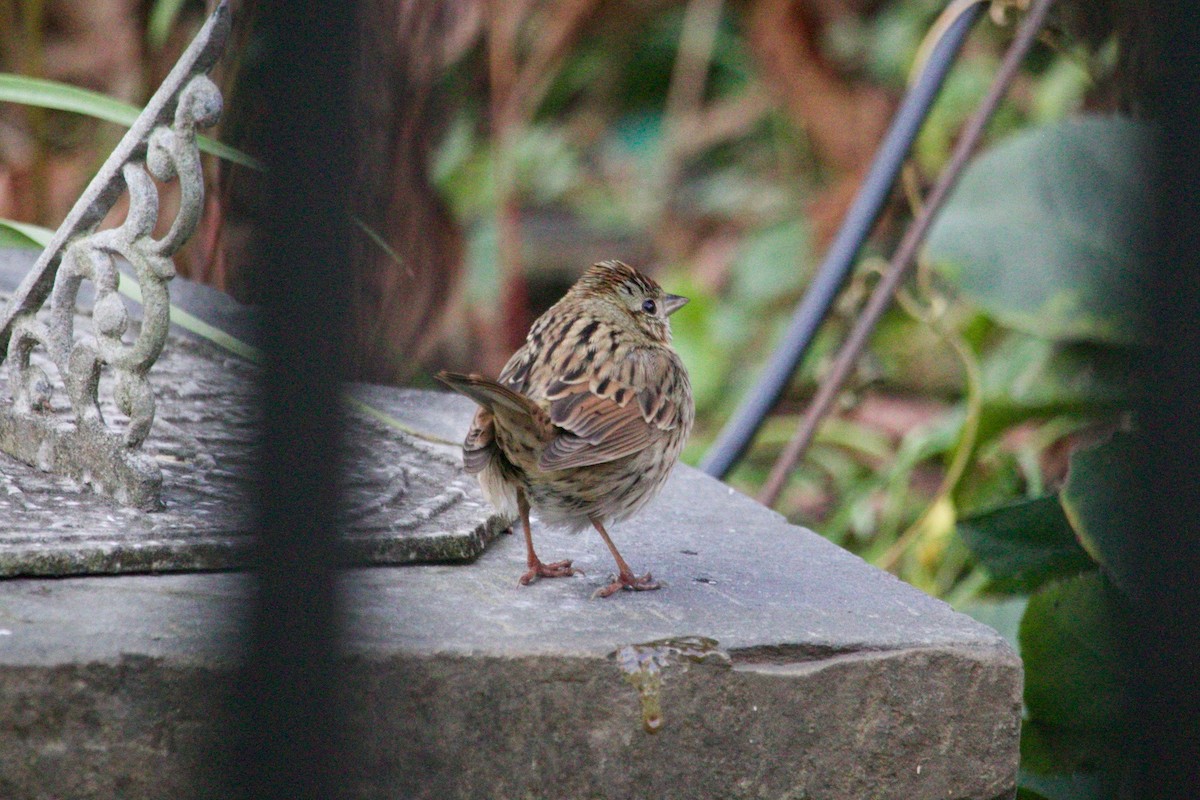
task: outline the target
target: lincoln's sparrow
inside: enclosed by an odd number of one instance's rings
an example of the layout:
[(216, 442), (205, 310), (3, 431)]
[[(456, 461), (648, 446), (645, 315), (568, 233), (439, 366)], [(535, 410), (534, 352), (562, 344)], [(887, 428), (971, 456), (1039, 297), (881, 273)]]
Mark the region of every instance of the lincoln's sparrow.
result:
[(655, 281), (617, 260), (594, 264), (560, 301), (533, 323), (524, 345), (514, 353), (495, 382), (477, 375), (439, 373), (438, 379), (481, 404), (463, 445), (466, 470), (477, 474), (486, 497), (502, 514), (521, 516), (527, 548), (528, 570), (519, 580), (522, 585), (539, 578), (574, 575), (570, 561), (541, 563), (533, 548), (529, 518), (531, 504), (544, 522), (578, 531), (591, 522), (610, 549), (620, 572), (615, 580), (596, 594), (606, 597), (622, 588), (645, 590), (660, 588), (649, 575), (636, 576), (614, 546), (603, 525), (630, 517), (657, 494), (677, 460), (693, 424), (694, 408), (690, 384), (682, 361), (672, 348), (668, 316), (686, 303), (687, 298), (665, 293)]

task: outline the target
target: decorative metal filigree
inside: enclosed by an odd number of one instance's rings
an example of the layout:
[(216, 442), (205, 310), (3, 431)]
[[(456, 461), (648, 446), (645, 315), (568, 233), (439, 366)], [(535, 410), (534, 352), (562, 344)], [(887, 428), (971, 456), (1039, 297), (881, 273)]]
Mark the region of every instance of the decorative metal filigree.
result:
[[(155, 397), (146, 375), (162, 351), (169, 330), (169, 281), (176, 275), (171, 257), (194, 232), (203, 207), (203, 177), (195, 131), (215, 124), (221, 113), (221, 93), (207, 75), (222, 50), (230, 25), (228, 7), (221, 3), (81, 197), (12, 298), (0, 322), (0, 349), (8, 363), (12, 407), (0, 406), (0, 449), (41, 469), (67, 475), (123, 503), (144, 508), (158, 508), (162, 474), (157, 463), (139, 450), (154, 421)], [(125, 341), (130, 316), (118, 289), (117, 257), (132, 264), (141, 293), (142, 321), (131, 343)], [(153, 238), (159, 211), (158, 191), (152, 178), (164, 183), (178, 178), (181, 207), (163, 238)], [(114, 374), (112, 400), (128, 420), (121, 431), (104, 419), (99, 398), (101, 372), (106, 366)], [(75, 322), (78, 293), (84, 280), (95, 286), (91, 336), (76, 337)], [(51, 412), (56, 383), (34, 359), (35, 351), (56, 376), (68, 399), (74, 419), (67, 423)], [(95, 231), (125, 188), (129, 195), (129, 211), (119, 228)], [(49, 313), (38, 315), (49, 299)]]

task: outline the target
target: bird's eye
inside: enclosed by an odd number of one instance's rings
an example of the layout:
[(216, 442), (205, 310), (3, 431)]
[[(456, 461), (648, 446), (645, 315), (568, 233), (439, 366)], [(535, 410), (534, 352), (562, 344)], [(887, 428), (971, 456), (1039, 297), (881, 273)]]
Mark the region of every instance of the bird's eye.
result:
[(657, 306), (654, 300), (650, 299), (646, 299), (642, 305), (642, 310), (646, 313), (652, 315), (656, 314), (657, 310)]

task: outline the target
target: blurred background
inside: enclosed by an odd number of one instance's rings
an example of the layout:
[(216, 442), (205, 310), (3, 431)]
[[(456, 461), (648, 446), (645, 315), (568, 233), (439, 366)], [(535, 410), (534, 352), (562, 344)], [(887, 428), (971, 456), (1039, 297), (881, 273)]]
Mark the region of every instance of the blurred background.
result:
[[(359, 5), (362, 56), (354, 93), (361, 151), (351, 252), (356, 313), (352, 361), (355, 380), (429, 387), (438, 368), (497, 373), (532, 322), (594, 261), (615, 257), (643, 268), (692, 302), (672, 318), (675, 343), (690, 371), (698, 408), (697, 427), (683, 459), (697, 463), (765, 361), (838, 227), (947, 4), (938, 0), (363, 0)], [(881, 323), (833, 413), (774, 506), (784, 515), (998, 628), (1016, 643), (1042, 591), (1045, 604), (1110, 591), (1103, 547), (1086, 532), (1094, 490), (1089, 463), (1070, 471), (1072, 457), (1127, 427), (1125, 385), (1134, 340), (1119, 288), (1141, 254), (1122, 223), (1122, 209), (1148, 196), (1135, 134), (1139, 83), (1153, 66), (1139, 38), (1148, 11), (1127, 0), (1062, 0), (987, 132), (982, 155), (947, 208), (901, 297)], [(144, 104), (213, 5), (190, 0), (0, 0), (0, 71), (75, 84), (136, 105)], [(971, 35), (915, 144), (905, 175), (808, 359), (729, 483), (756, 495), (897, 241), (990, 82), (1026, 1), (996, 0)], [(0, 217), (55, 227), (124, 130), (115, 124), (31, 104), (0, 103)], [(177, 259), (180, 274), (250, 302), (251, 242), (265, 209), (254, 169), (209, 156), (207, 210), (198, 234)], [(1027, 765), (1053, 772), (1089, 771), (1117, 746), (1105, 728), (1117, 704), (1111, 683), (1073, 686), (1080, 698), (1034, 703)], [(234, 41), (215, 73), (229, 103), (217, 137), (253, 156), (260, 95), (254, 0), (236, 1)], [(997, 531), (1047, 531), (1040, 566), (1005, 569)], [(1105, 584), (1063, 588), (1061, 578), (1094, 575)]]
[[(700, 419), (684, 460), (696, 463), (764, 361), (839, 225), (902, 94), (919, 47), (945, 4), (936, 0), (756, 0), (748, 2), (374, 0), (360, 4), (364, 44), (357, 96), (365, 148), (356, 216), (362, 235), (351, 244), (357, 278), (356, 379), (424, 385), (439, 367), (497, 373), (534, 319), (593, 261), (615, 257), (642, 267), (693, 302), (673, 318), (675, 343), (691, 371)], [(1080, 336), (1079, 325), (1022, 325), (1020, 298), (1004, 296), (1005, 288), (956, 284), (927, 266), (911, 298), (884, 319), (841, 404), (777, 505), (783, 513), (942, 596), (970, 575), (967, 555), (950, 536), (954, 514), (1057, 488), (1073, 441), (1106, 424), (1122, 369), (1104, 336)], [(143, 104), (206, 16), (205, 3), (182, 0), (3, 0), (0, 70), (73, 83), (134, 104)], [(754, 494), (910, 215), (914, 198), (933, 181), (963, 123), (989, 85), (1018, 14), (998, 3), (973, 34), (915, 145), (905, 193), (898, 190), (857, 272), (779, 410), (730, 481)], [(1109, 113), (1135, 106), (1127, 68), (1137, 17), (1116, 2), (1063, 3), (987, 133), (991, 141), (1086, 113)], [(124, 129), (86, 116), (7, 103), (0, 106), (0, 217), (55, 227)], [(254, 171), (210, 157), (209, 213), (178, 263), (181, 274), (248, 301), (248, 242), (261, 215)], [(252, 152), (256, 112), (254, 2), (235, 3), (235, 41), (218, 69), (229, 106), (218, 138)], [(955, 509), (898, 552), (893, 546), (937, 495), (963, 425), (968, 373), (977, 371), (983, 410), (969, 465), (953, 488)], [(1016, 275), (1008, 290), (1037, 280)]]

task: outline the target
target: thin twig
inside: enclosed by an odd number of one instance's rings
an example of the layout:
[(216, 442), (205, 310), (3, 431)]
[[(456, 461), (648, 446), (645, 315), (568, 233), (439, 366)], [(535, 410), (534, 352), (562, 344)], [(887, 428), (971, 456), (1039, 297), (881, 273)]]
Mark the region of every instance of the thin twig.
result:
[(795, 434), (777, 461), (759, 497), (759, 501), (769, 506), (776, 501), (790, 472), (809, 447), (820, 422), (828, 412), (876, 325), (912, 264), (917, 251), (937, 213), (957, 181), (982, 136), (985, 127), (1016, 76), (1023, 59), (1035, 40), (1053, 0), (1036, 0), (1017, 33), (986, 96), (965, 126), (948, 163), (931, 192), (923, 209), (906, 232), (883, 277), (873, 293), (802, 419)]
[(521, 246), (520, 211), (515, 191), (515, 168), (513, 156), (513, 143), (521, 126), (520, 109), (511, 100), (519, 72), (517, 40), (522, 20), (529, 7), (530, 2), (506, 3), (496, 0), (488, 4), (487, 31), (487, 47), (494, 177), (496, 189), (495, 219), (497, 235), (497, 253), (500, 270), (500, 315), (496, 321), (504, 351), (509, 351), (518, 346), (529, 323), (527, 296), (520, 260)]
[(775, 106), (771, 97), (762, 87), (757, 86), (746, 89), (731, 99), (716, 99), (697, 109), (686, 119), (678, 120), (670, 144), (670, 154), (664, 157), (680, 162), (698, 155), (716, 144), (746, 136)]
[(532, 320), (526, 279), (522, 262), (522, 214), (518, 194), (514, 149), (516, 141), (532, 120), (571, 46), (599, 4), (594, 0), (576, 0), (552, 5), (544, 18), (540, 19), (541, 29), (528, 58), (521, 61), (519, 37), (522, 27), (534, 17), (534, 3), (528, 0), (517, 3), (494, 0), (489, 6), (489, 76), (491, 83), (492, 136), (495, 155), (493, 164), (497, 198), (496, 205), (497, 249), (501, 275), (501, 332), (504, 343), (503, 352), (511, 351), (520, 345)]
[[(949, 465), (932, 500), (914, 523), (910, 525), (875, 563), (881, 568), (890, 571), (913, 542), (924, 535), (941, 506), (950, 501), (952, 494), (963, 476), (976, 447), (983, 401), (982, 392), (982, 379), (979, 363), (966, 340), (946, 320), (944, 316), (933, 312), (922, 312), (916, 299), (906, 299), (906, 292), (900, 290), (895, 297), (910, 316), (925, 323), (947, 344), (952, 348), (963, 369), (967, 391), (965, 419)], [(918, 259), (918, 284), (923, 276), (928, 274), (929, 264), (923, 259)]]
[(513, 113), (528, 121), (534, 117), (552, 84), (571, 48), (581, 35), (584, 26), (595, 14), (599, 7), (597, 0), (575, 0), (569, 3), (559, 2), (550, 5), (540, 23), (539, 35), (531, 43), (532, 50), (521, 66), (513, 84), (511, 96), (508, 101), (517, 109)]
[(748, 449), (766, 417), (780, 400), (797, 368), (811, 350), (817, 331), (847, 280), (863, 244), (879, 220), (905, 160), (959, 52), (983, 9), (982, 5), (973, 6), (950, 26), (938, 41), (920, 78), (904, 97), (838, 231), (803, 297), (797, 304), (775, 350), (699, 464), (708, 475), (723, 478)]
[(659, 178), (661, 189), (657, 194), (665, 207), (679, 174), (681, 166), (678, 148), (680, 133), (685, 124), (696, 116), (703, 105), (705, 88), (710, 70), (722, 12), (723, 0), (690, 0), (686, 6), (682, 23), (678, 54), (674, 63), (664, 107), (664, 147)]

